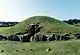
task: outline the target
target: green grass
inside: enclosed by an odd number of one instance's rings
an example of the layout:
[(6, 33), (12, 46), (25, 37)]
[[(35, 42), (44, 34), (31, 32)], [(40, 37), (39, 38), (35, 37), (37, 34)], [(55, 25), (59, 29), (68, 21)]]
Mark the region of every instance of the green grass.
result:
[(69, 33), (73, 33), (80, 32), (80, 28), (78, 27), (76, 27), (72, 25), (67, 24), (56, 19), (51, 17), (43, 16), (33, 16), (35, 17), (31, 17), (27, 19), (16, 25), (12, 27), (8, 28), (0, 28), (0, 34), (7, 34), (5, 35), (9, 34), (13, 34), (17, 32), (24, 32), (27, 28), (30, 23), (35, 23), (39, 22), (40, 23), (42, 27), (41, 32), (44, 33), (49, 33), (47, 32), (56, 33), (66, 33), (64, 32)]
[[(0, 55), (80, 55), (80, 40), (72, 40), (70, 41), (61, 41), (47, 42), (33, 42), (25, 43), (19, 42), (15, 42), (11, 41), (13, 42), (9, 41), (0, 41), (0, 51), (3, 50), (4, 50), (4, 52), (0, 52)], [(51, 51), (50, 52), (46, 52), (47, 47), (48, 48), (51, 48)], [(17, 53), (16, 50), (19, 50)], [(25, 49), (25, 51), (22, 50)], [(30, 50), (31, 48), (32, 50), (33, 51)]]

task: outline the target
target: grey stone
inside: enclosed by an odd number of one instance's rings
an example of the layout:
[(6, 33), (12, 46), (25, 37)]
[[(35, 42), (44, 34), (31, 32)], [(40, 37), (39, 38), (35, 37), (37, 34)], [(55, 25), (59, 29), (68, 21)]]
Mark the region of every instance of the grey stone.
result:
[(47, 41), (47, 37), (43, 34), (35, 34), (34, 37), (34, 41)]
[(53, 34), (47, 37), (47, 41), (51, 41), (56, 40), (56, 36), (57, 35)]
[(22, 42), (30, 42), (31, 35), (29, 34), (27, 34), (22, 37)]

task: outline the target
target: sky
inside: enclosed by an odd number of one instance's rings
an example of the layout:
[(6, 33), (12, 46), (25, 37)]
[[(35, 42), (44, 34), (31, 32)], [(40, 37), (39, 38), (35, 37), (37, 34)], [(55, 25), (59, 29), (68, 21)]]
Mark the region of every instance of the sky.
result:
[(0, 0), (0, 21), (22, 21), (28, 18), (28, 17), (40, 15), (41, 17), (41, 15), (46, 16), (48, 16), (61, 20), (73, 19), (75, 19), (73, 18), (80, 19), (80, 0)]

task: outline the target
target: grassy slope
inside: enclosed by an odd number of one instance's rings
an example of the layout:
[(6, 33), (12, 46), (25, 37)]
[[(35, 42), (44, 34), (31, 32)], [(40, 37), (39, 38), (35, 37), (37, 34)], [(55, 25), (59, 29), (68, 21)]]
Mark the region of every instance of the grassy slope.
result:
[[(0, 53), (0, 55), (80, 55), (80, 40), (73, 40), (71, 41), (66, 41), (52, 42), (33, 42), (27, 43), (17, 42), (3, 41), (0, 42), (0, 50), (1, 52), (1, 50), (5, 50), (4, 51), (3, 53), (0, 52)], [(46, 52), (47, 47), (48, 48), (51, 48), (51, 51), (50, 52)], [(19, 52), (16, 52), (16, 50), (19, 50)], [(25, 51), (21, 50), (24, 49), (25, 49)], [(30, 49), (33, 49), (31, 52)]]
[(60, 33), (67, 32), (69, 33), (80, 32), (80, 28), (75, 27), (60, 21), (55, 19), (56, 18), (53, 18), (45, 16), (33, 16), (35, 17), (31, 17), (27, 19), (16, 25), (10, 28), (7, 28), (3, 29), (5, 28), (2, 29), (1, 27), (0, 32), (2, 34), (12, 34), (18, 32), (22, 32), (26, 30), (27, 26), (31, 23), (41, 22), (39, 23), (41, 24), (43, 28), (42, 28), (41, 32), (48, 33), (46, 32), (50, 32), (55, 33), (53, 32), (58, 33), (56, 32)]

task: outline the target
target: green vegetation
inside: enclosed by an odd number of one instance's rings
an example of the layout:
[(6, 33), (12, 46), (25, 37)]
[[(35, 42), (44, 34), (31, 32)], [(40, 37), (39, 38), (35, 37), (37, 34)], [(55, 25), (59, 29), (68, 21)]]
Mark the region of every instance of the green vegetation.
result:
[(11, 27), (19, 23), (20, 22), (10, 22), (0, 21), (0, 27)]
[(56, 19), (51, 17), (43, 16), (33, 16), (35, 17), (31, 17), (27, 19), (16, 25), (12, 27), (6, 28), (0, 28), (0, 34), (13, 34), (17, 32), (24, 32), (27, 28), (28, 25), (32, 23), (36, 23), (39, 22), (41, 24), (42, 28), (41, 32), (44, 33), (66, 33), (64, 32), (69, 33), (73, 33), (80, 32), (80, 28), (78, 27), (76, 27), (72, 25), (67, 24)]
[[(47, 42), (34, 42), (24, 43), (20, 42), (8, 41), (1, 41), (0, 44), (0, 55), (80, 55), (80, 40), (74, 40), (70, 41), (61, 41)], [(48, 52), (46, 51), (48, 48), (52, 49)], [(4, 52), (1, 52), (1, 50), (4, 50)], [(24, 49), (26, 50), (23, 50)], [(19, 51), (16, 51), (17, 50)]]
[(64, 20), (63, 22), (73, 25), (75, 25), (80, 24), (80, 19), (70, 19), (68, 20)]

